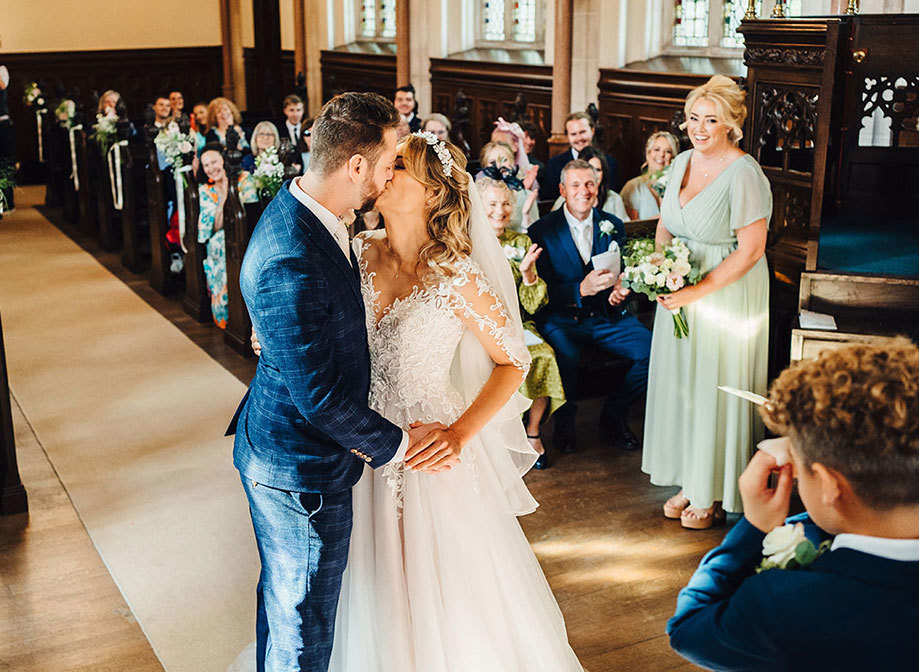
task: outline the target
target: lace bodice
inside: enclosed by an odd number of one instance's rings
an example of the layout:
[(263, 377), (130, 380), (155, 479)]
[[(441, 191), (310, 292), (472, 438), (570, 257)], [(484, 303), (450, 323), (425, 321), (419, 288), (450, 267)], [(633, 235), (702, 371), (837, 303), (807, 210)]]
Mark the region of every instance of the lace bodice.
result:
[(405, 427), (415, 421), (452, 423), (465, 409), (464, 399), (450, 382), (450, 370), (456, 350), (465, 329), (474, 327), (480, 330), (493, 357), (506, 359), (526, 373), (528, 358), (522, 339), (508, 337), (504, 308), (472, 260), (465, 258), (455, 265), (453, 275), (432, 284), (414, 288), (408, 296), (398, 298), (385, 309), (378, 304), (380, 294), (374, 284), (376, 273), (370, 269), (363, 253), (374, 236), (385, 236), (385, 231), (359, 235), (355, 240), (355, 251), (359, 262), (371, 361), (370, 406), (396, 424)]

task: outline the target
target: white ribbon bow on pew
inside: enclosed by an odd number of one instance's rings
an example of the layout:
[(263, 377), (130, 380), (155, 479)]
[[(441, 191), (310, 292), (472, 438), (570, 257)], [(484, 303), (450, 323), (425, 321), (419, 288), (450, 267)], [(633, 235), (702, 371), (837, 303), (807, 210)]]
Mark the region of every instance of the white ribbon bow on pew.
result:
[(184, 242), (186, 227), (186, 216), (184, 198), (185, 180), (183, 174), (192, 170), (192, 165), (185, 165), (179, 168), (173, 170), (175, 180), (176, 192), (176, 205), (178, 216), (178, 221), (180, 241), (180, 245), (183, 252), (187, 254), (188, 252)]
[[(123, 209), (123, 188), (121, 168), (121, 152), (120, 147), (129, 145), (127, 140), (122, 140), (114, 143), (109, 149), (107, 155), (107, 159), (114, 209), (120, 211)], [(112, 156), (114, 152), (114, 166)]]
[(43, 126), (42, 115), (47, 113), (47, 109), (40, 109), (36, 108), (37, 137), (38, 149), (38, 158), (39, 162), (44, 162), (43, 149), (42, 126)]
[(79, 191), (80, 187), (79, 180), (79, 175), (76, 152), (75, 139), (75, 132), (83, 128), (82, 124), (77, 124), (79, 125), (72, 126), (69, 130), (70, 151), (72, 164), (72, 173), (71, 178), (73, 179), (75, 191)]

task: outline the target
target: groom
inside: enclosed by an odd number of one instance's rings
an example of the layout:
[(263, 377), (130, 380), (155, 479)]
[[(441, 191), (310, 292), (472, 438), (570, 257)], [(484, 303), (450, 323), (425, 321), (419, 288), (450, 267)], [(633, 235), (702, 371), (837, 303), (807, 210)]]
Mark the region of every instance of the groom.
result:
[(235, 433), (234, 460), (247, 495), (261, 562), (261, 572), (257, 590), (256, 658), (258, 670), (326, 672), (330, 657), (337, 604), (348, 553), (352, 519), (351, 490), (368, 463), (373, 468), (403, 460), (411, 440), (413, 447), (432, 430), (431, 424), (405, 432), (368, 408), (370, 365), (358, 268), (341, 215), (350, 209), (370, 208), (392, 178), (399, 116), (391, 102), (375, 94), (345, 93), (327, 102), (312, 128), (312, 160), (305, 176), (285, 184), (259, 220), (249, 243), (241, 269), (240, 286), (262, 349), (256, 374), (227, 432)]

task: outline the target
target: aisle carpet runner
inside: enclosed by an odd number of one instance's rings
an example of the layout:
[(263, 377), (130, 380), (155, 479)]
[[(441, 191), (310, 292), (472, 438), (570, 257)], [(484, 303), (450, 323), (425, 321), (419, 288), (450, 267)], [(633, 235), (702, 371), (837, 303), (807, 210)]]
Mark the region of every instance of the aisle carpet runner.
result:
[[(254, 590), (259, 564), (245, 499), (231, 456), (232, 442), (222, 434), (246, 387), (32, 208), (22, 208), (0, 220), (0, 299), (11, 386), (101, 556), (167, 672), (223, 672), (254, 635)], [(79, 581), (78, 577), (61, 577), (61, 581)]]

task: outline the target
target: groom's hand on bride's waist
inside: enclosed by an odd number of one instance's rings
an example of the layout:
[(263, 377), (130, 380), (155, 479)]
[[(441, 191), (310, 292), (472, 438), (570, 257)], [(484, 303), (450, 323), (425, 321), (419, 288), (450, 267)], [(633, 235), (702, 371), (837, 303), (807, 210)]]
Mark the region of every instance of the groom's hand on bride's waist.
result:
[(409, 433), (410, 444), (405, 457), (405, 465), (413, 471), (436, 472), (448, 470), (458, 462), (462, 446), (455, 431), (439, 422), (427, 424), (414, 423), (410, 426)]

